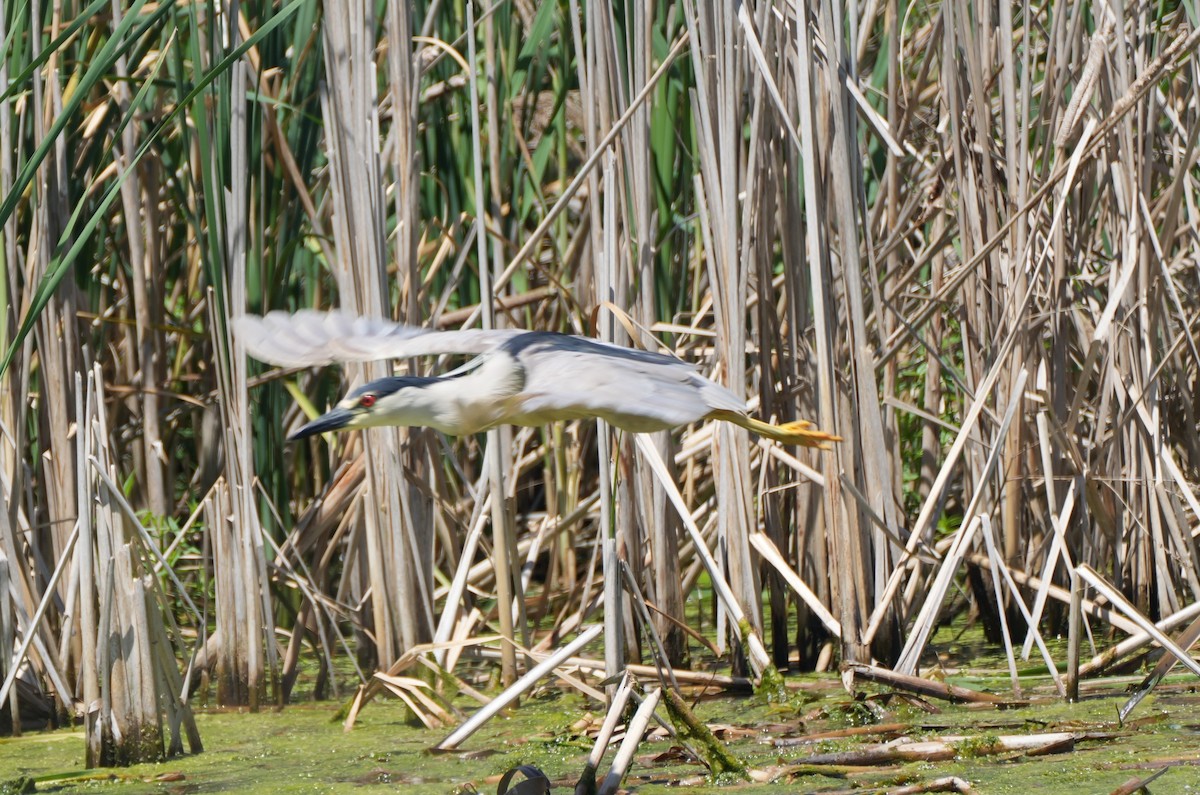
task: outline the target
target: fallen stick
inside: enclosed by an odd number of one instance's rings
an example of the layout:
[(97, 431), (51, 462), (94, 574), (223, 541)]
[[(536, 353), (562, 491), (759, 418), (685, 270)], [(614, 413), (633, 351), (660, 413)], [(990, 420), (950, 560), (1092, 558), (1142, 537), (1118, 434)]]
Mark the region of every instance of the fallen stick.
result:
[(942, 792), (955, 792), (969, 795), (976, 792), (966, 780), (951, 776), (941, 778), (922, 784), (915, 784), (898, 788), (889, 787), (882, 790), (871, 791), (871, 795), (875, 793), (886, 793), (886, 795), (917, 795), (921, 793)]
[(1132, 778), (1113, 790), (1109, 795), (1133, 795), (1143, 790), (1151, 783), (1170, 769), (1169, 765), (1157, 771), (1148, 777), (1143, 779), (1138, 777)]
[(855, 750), (814, 755), (796, 760), (797, 763), (816, 765), (872, 766), (902, 762), (925, 762), (948, 761), (960, 756), (983, 756), (1014, 752), (1033, 754), (1069, 751), (1081, 736), (1074, 733), (1059, 732), (1030, 735), (1014, 735), (991, 738), (959, 736), (949, 736), (937, 740), (917, 741), (904, 738)]
[(843, 671), (851, 673), (855, 677), (905, 690), (929, 697), (958, 702), (997, 704), (1011, 704), (1013, 701), (992, 694), (900, 673), (867, 664), (851, 663), (843, 666)]
[(811, 744), (826, 740), (875, 735), (901, 735), (910, 730), (910, 725), (901, 723), (889, 723), (854, 727), (839, 730), (809, 734), (799, 737), (781, 738), (774, 740), (773, 745), (779, 748), (792, 747)]

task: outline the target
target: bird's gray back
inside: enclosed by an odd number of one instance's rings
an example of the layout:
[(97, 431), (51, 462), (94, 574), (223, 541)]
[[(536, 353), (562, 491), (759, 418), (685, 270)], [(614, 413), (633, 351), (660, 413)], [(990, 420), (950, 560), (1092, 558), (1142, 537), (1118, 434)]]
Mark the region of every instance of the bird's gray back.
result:
[(551, 419), (566, 419), (598, 416), (621, 428), (633, 431), (658, 430), (695, 422), (717, 409), (744, 412), (745, 404), (721, 386), (700, 375), (694, 366), (665, 354), (630, 349), (590, 339), (548, 332), (528, 332), (506, 341), (496, 352), (511, 355), (524, 371), (523, 410), (526, 416), (523, 424), (536, 424)]

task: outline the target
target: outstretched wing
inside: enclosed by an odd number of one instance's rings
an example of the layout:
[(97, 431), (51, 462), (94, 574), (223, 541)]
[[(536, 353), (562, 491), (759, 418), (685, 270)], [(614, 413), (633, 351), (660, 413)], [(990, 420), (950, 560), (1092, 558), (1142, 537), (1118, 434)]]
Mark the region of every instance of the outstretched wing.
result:
[(580, 337), (531, 332), (507, 342), (501, 350), (515, 357), (525, 371), (525, 383), (521, 395), (521, 424), (536, 424), (554, 419), (601, 417), (614, 425), (635, 432), (659, 430), (695, 422), (718, 409), (745, 413), (745, 403), (721, 386), (699, 374), (692, 365), (663, 354), (628, 349)]
[(491, 351), (522, 332), (518, 330), (478, 330), (432, 331), (380, 319), (355, 316), (339, 312), (302, 310), (293, 314), (281, 311), (273, 311), (264, 316), (244, 315), (234, 319), (235, 334), (245, 343), (248, 353), (256, 359), (281, 366), (317, 366), (340, 362), (360, 362), (426, 355), (455, 354), (479, 355)]

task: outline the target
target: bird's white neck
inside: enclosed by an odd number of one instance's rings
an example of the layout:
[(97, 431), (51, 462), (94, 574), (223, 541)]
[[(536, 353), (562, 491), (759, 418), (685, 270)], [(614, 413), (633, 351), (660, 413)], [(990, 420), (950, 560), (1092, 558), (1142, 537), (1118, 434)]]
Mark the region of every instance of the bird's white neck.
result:
[(418, 387), (408, 387), (379, 399), (376, 410), (366, 424), (378, 426), (391, 425), (428, 426), (451, 435), (461, 435), (475, 433), (491, 427), (509, 413), (508, 403), (522, 388), (524, 380), (520, 368), (512, 358), (504, 355), (489, 355), (477, 366), (463, 375), (433, 379)]

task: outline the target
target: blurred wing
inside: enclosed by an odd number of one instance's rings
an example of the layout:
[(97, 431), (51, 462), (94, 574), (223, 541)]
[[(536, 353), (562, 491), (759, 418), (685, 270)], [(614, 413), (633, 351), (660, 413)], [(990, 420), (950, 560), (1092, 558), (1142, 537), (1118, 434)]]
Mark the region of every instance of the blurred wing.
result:
[(303, 310), (292, 314), (276, 310), (264, 316), (244, 315), (234, 320), (235, 332), (253, 358), (276, 365), (298, 367), (324, 365), (339, 362), (361, 362), (426, 355), (455, 354), (477, 355), (491, 351), (521, 332), (514, 330), (487, 331), (481, 330), (431, 331), (376, 318), (369, 318), (334, 312)]
[(721, 409), (744, 413), (746, 405), (725, 388), (700, 375), (691, 365), (666, 355), (629, 349), (583, 338), (562, 335), (530, 333), (507, 343), (503, 349), (515, 356), (525, 371), (526, 380), (522, 395), (521, 415), (531, 421), (600, 417), (623, 429), (640, 432), (665, 429), (698, 421), (713, 411)]

